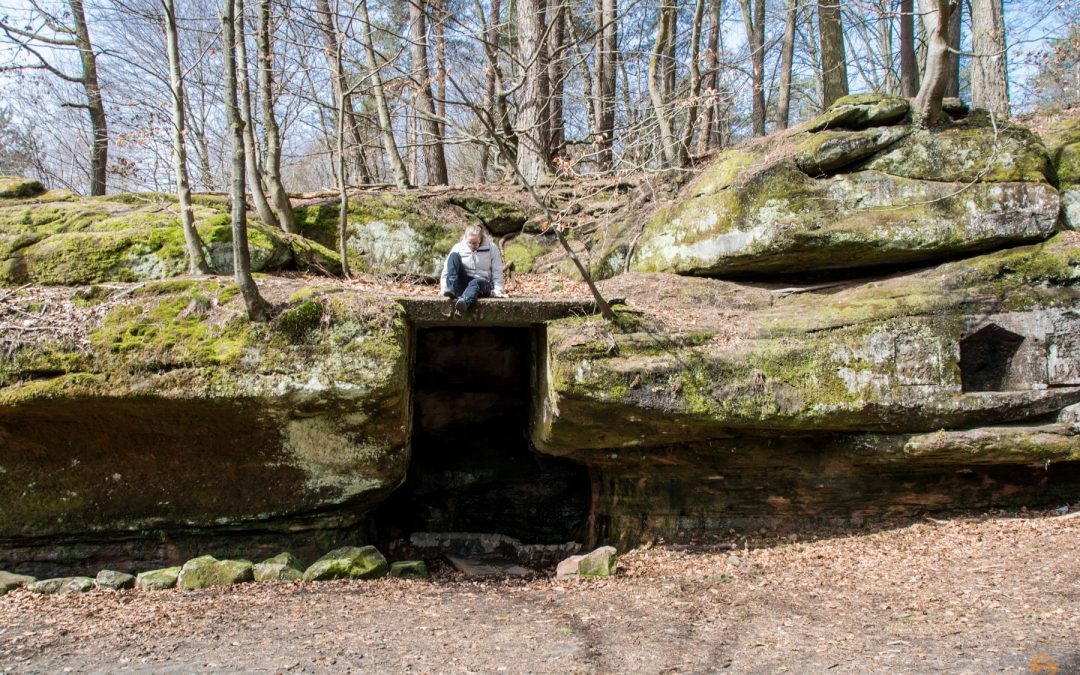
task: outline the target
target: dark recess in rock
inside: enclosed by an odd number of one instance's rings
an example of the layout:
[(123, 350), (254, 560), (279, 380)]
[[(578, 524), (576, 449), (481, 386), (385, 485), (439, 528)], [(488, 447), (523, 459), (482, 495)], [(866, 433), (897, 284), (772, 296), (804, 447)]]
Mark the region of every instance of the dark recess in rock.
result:
[(996, 391), (1003, 391), (1013, 357), (1024, 340), (1023, 336), (1014, 333), (995, 324), (990, 324), (960, 341), (960, 363), (962, 386), (963, 392)]

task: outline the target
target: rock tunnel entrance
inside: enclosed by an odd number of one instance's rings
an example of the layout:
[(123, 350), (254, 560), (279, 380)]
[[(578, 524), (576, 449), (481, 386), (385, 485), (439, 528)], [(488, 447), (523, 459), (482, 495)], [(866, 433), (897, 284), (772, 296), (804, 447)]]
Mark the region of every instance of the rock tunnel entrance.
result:
[(417, 532), (469, 532), (507, 535), (527, 544), (559, 544), (583, 539), (591, 491), (587, 470), (579, 465), (533, 451), (529, 439), (530, 406), (536, 380), (534, 355), (543, 329), (530, 327), (453, 327), (416, 327), (413, 378), (413, 409), (411, 458), (405, 482), (375, 514), (374, 524), (381, 541), (404, 539)]
[(995, 324), (990, 324), (961, 340), (959, 365), (961, 372), (962, 392), (975, 392), (1004, 391), (1008, 389), (1008, 382), (1013, 359), (1025, 338)]

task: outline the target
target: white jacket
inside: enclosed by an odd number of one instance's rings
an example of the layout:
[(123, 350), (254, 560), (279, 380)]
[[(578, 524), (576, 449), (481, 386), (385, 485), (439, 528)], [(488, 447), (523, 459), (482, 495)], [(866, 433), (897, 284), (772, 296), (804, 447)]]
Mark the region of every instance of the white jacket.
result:
[[(466, 242), (460, 241), (452, 247), (450, 253), (459, 253), (466, 273), (471, 278), (479, 278), (492, 284), (492, 293), (496, 296), (503, 294), (503, 263), (500, 251), (496, 243), (492, 241), (485, 241), (476, 251), (472, 251)], [(444, 260), (440, 281), (441, 292), (448, 290), (447, 283), (447, 264)]]

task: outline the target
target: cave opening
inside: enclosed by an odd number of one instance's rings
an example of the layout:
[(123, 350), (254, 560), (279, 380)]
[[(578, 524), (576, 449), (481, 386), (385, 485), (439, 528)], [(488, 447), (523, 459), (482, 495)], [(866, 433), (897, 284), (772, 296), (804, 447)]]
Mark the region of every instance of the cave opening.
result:
[(380, 541), (407, 540), (414, 532), (503, 534), (526, 544), (550, 545), (583, 540), (592, 487), (586, 468), (578, 464), (536, 452), (529, 441), (530, 410), (538, 379), (535, 356), (543, 338), (542, 327), (416, 327), (414, 343), (411, 457), (405, 481), (374, 514), (374, 524)]
[(1023, 336), (1012, 332), (996, 324), (990, 324), (961, 340), (960, 345), (960, 359), (961, 383), (963, 392), (983, 392), (1004, 391), (1007, 385), (1013, 358), (1024, 340)]

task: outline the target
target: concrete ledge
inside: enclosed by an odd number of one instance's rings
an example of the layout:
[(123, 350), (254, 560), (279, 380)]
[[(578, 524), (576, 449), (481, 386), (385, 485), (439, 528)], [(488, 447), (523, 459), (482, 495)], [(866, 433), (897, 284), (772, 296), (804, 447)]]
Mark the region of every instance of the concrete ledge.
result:
[(549, 300), (529, 298), (513, 298), (503, 299), (487, 298), (479, 300), (466, 315), (452, 318), (447, 316), (451, 306), (449, 299), (433, 296), (420, 298), (412, 297), (398, 299), (411, 321), (420, 325), (492, 325), (501, 326), (530, 325), (573, 316), (585, 316), (599, 313), (594, 301), (585, 299), (569, 300)]

